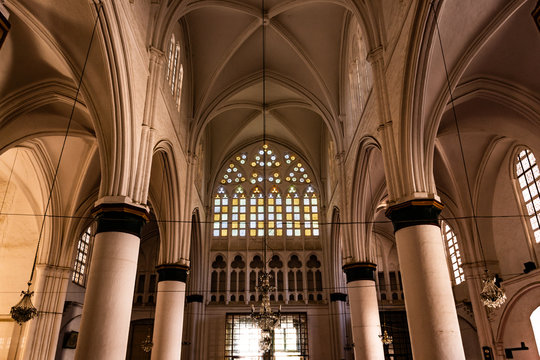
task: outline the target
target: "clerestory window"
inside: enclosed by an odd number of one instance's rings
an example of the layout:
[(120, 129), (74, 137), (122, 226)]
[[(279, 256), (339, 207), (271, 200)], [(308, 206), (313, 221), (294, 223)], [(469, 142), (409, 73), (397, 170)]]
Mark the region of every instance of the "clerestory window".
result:
[(90, 252), (90, 243), (92, 238), (91, 227), (88, 227), (81, 235), (78, 241), (72, 276), (72, 282), (73, 282), (81, 286), (85, 286), (87, 272)]
[(520, 201), (524, 207), (532, 235), (536, 243), (540, 243), (540, 199), (539, 195), (540, 179), (540, 172), (534, 155), (530, 149), (522, 149), (515, 158), (515, 168), (520, 195)]
[(172, 34), (168, 49), (167, 58), (166, 79), (170, 88), (171, 94), (174, 98), (178, 110), (180, 110), (184, 71), (182, 62), (181, 53), (181, 47), (180, 42), (176, 41), (174, 34)]
[(449, 269), (450, 267), (450, 272), (453, 283), (457, 285), (465, 281), (465, 277), (462, 265), (462, 261), (461, 252), (458, 242), (457, 236), (447, 222), (441, 219), (441, 231), (447, 254)]

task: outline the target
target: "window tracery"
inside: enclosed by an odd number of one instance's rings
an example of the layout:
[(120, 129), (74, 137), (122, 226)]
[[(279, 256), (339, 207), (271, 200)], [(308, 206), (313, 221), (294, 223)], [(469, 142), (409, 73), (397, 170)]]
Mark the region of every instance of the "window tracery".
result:
[(515, 168), (520, 195), (520, 202), (522, 203), (528, 217), (530, 228), (533, 237), (536, 243), (540, 243), (540, 197), (539, 193), (540, 181), (540, 172), (534, 155), (530, 149), (522, 149), (515, 158)]
[(447, 254), (451, 277), (454, 284), (458, 285), (465, 281), (465, 277), (462, 265), (462, 261), (461, 252), (456, 235), (450, 226), (443, 219), (441, 222), (441, 231)]
[(172, 34), (168, 49), (167, 58), (166, 80), (167, 80), (172, 95), (175, 101), (178, 110), (180, 110), (181, 97), (182, 91), (183, 79), (184, 71), (181, 56), (181, 47), (180, 42), (176, 41), (174, 34)]
[(81, 235), (78, 241), (75, 260), (73, 268), (72, 277), (72, 282), (73, 282), (81, 286), (85, 286), (88, 265), (90, 253), (90, 244), (92, 237), (91, 227), (88, 227)]

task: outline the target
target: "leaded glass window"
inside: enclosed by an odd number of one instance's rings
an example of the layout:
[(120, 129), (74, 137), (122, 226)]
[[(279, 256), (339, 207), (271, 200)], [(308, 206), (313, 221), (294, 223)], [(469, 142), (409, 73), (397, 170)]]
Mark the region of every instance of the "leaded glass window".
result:
[[(315, 188), (312, 183), (312, 177), (304, 163), (295, 155), (289, 152), (279, 153), (266, 145), (256, 149), (253, 154), (241, 153), (231, 159), (221, 174), (218, 187), (214, 197), (213, 237), (263, 237), (266, 230), (266, 235), (272, 237), (319, 237), (319, 199)], [(233, 193), (232, 203), (230, 205), (228, 193)], [(227, 231), (230, 222), (230, 233)]]
[(72, 277), (72, 282), (84, 287), (86, 281), (86, 277), (89, 259), (90, 247), (90, 243), (92, 236), (91, 231), (91, 227), (88, 227), (79, 238), (73, 270)]
[(441, 230), (444, 243), (446, 248), (451, 277), (454, 283), (457, 285), (465, 281), (465, 277), (462, 265), (462, 261), (461, 252), (456, 235), (451, 228), (445, 221), (441, 221)]
[(540, 179), (540, 172), (534, 154), (528, 149), (524, 149), (516, 156), (516, 173), (519, 186), (519, 191), (521, 194), (521, 199), (527, 214), (531, 231), (536, 243), (540, 243), (540, 199), (539, 195)]

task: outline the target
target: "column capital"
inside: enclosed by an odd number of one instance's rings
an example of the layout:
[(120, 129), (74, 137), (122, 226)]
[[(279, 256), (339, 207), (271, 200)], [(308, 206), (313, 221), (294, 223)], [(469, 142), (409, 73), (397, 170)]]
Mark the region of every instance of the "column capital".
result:
[(346, 280), (348, 284), (353, 281), (362, 280), (368, 280), (375, 281), (376, 264), (367, 262), (357, 262), (359, 263), (344, 264), (342, 268), (346, 275)]
[(156, 267), (159, 276), (158, 278), (158, 282), (165, 281), (176, 281), (186, 283), (189, 270), (189, 267), (185, 265), (175, 264), (163, 264)]
[(421, 225), (432, 225), (439, 226), (439, 217), (440, 213), (444, 207), (442, 203), (434, 199), (414, 199), (390, 206), (384, 214), (392, 221), (395, 233), (396, 232), (401, 229), (412, 226)]
[(111, 203), (103, 202), (97, 204), (92, 211), (92, 215), (97, 219), (97, 227), (96, 234), (103, 232), (121, 232), (131, 234), (140, 237), (142, 226), (149, 221), (148, 210), (144, 207), (123, 203)]

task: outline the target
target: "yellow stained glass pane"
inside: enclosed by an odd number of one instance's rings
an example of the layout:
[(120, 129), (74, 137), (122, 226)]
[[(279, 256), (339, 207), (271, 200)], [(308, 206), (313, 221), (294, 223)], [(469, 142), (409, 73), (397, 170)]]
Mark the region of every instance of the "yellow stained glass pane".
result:
[(313, 213), (312, 216), (313, 221), (314, 220), (318, 220), (318, 213)]
[(241, 214), (239, 215), (240, 219), (240, 220), (245, 221), (246, 219), (246, 214)]
[(227, 236), (227, 229), (222, 229), (221, 232), (221, 236)]
[(238, 205), (238, 199), (237, 198), (233, 198), (232, 201), (232, 205)]
[(258, 227), (259, 229), (264, 228), (264, 222), (260, 221), (258, 223)]
[(238, 222), (232, 222), (232, 228), (234, 229), (238, 228)]
[(273, 198), (269, 198), (268, 200), (268, 204), (271, 205), (275, 204), (274, 203), (274, 199)]
[(282, 212), (282, 206), (276, 206), (276, 212)]
[(222, 206), (222, 212), (226, 213), (227, 211), (228, 213), (228, 206)]
[(296, 228), (300, 228), (300, 222), (299, 221), (295, 221), (294, 223), (294, 227)]
[(254, 213), (255, 211), (256, 213), (256, 206), (250, 206), (250, 212)]
[(286, 214), (286, 220), (292, 220), (292, 214), (288, 214), (290, 213)]
[(254, 237), (254, 235), (255, 237), (257, 232), (256, 229), (250, 229), (250, 236)]
[(268, 226), (270, 228), (274, 228), (274, 221), (269, 221)]
[(311, 236), (311, 229), (306, 229), (305, 232), (306, 237), (307, 236)]
[(308, 206), (304, 206), (304, 211), (305, 213), (309, 213), (310, 211), (310, 207)]
[(293, 198), (294, 205), (299, 205), (300, 203), (300, 199), (299, 198), (295, 198), (294, 200)]
[(220, 220), (220, 214), (214, 214), (214, 221), (216, 221)]
[(277, 229), (276, 234), (278, 236), (282, 236), (283, 232), (282, 229)]
[(264, 199), (263, 198), (259, 198), (257, 202), (258, 202), (258, 205), (263, 205), (264, 203)]

